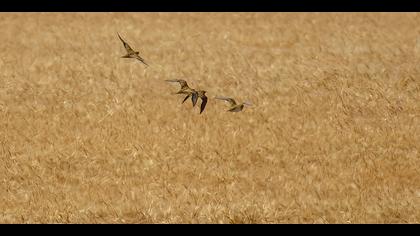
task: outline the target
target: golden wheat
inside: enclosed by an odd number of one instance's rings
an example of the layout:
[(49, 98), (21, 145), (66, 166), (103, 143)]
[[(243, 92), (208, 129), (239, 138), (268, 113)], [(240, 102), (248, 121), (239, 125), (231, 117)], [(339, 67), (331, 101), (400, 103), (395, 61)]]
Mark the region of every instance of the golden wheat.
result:
[[(0, 78), (0, 223), (324, 223), (420, 223), (420, 217), (420, 37), (419, 14), (387, 13), (105, 13), (1, 13), (0, 17), (1, 39)], [(183, 98), (173, 95), (174, 87), (164, 79), (186, 79), (196, 90), (206, 90), (209, 98), (206, 109), (202, 114), (189, 103), (180, 104)], [(212, 98), (219, 95), (248, 100), (254, 105), (238, 113), (226, 112), (226, 104)], [(116, 32), (137, 49), (150, 66), (146, 67), (137, 61), (120, 58), (126, 52)]]

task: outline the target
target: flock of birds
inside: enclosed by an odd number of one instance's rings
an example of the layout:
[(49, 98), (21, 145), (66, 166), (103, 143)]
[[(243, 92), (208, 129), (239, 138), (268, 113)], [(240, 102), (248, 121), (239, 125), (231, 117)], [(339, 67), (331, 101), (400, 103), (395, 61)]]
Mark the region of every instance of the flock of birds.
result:
[[(193, 107), (195, 107), (199, 97), (201, 99), (200, 114), (203, 112), (206, 106), (208, 98), (207, 98), (205, 90), (197, 90), (189, 87), (186, 81), (182, 79), (172, 79), (170, 80), (164, 80), (167, 82), (172, 82), (179, 83), (181, 87), (179, 91), (173, 94), (181, 94), (186, 95), (182, 103), (183, 103), (191, 97)], [(233, 112), (237, 112), (242, 111), (245, 106), (249, 106), (253, 105), (247, 102), (238, 103), (232, 98), (228, 97), (216, 96), (214, 99), (223, 100), (229, 103), (231, 107), (226, 111)], [(139, 51), (134, 51), (127, 42), (124, 41), (121, 36), (117, 33), (119, 38), (122, 42), (127, 52), (128, 53), (121, 58), (133, 58), (138, 60), (147, 66), (149, 66), (145, 61), (139, 54)]]

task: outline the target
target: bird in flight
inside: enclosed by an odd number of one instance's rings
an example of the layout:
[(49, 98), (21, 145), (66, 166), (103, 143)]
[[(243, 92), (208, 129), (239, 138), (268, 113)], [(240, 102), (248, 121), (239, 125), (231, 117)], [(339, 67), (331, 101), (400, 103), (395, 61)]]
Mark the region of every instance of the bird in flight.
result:
[(196, 92), (198, 96), (202, 101), (200, 108), (200, 115), (203, 112), (206, 106), (207, 102), (207, 96), (205, 95), (206, 91), (204, 90), (198, 90), (200, 91), (196, 91)]
[(230, 103), (230, 108), (226, 111), (233, 112), (238, 112), (243, 110), (244, 106), (251, 106), (252, 104), (245, 102), (238, 104), (237, 103), (233, 98), (226, 97), (222, 97), (218, 96), (214, 98), (226, 101)]
[(175, 79), (171, 80), (166, 80), (164, 81), (171, 82), (177, 82), (179, 83), (181, 87), (179, 91), (174, 94), (185, 94), (187, 95), (182, 102), (183, 104), (191, 95), (193, 107), (196, 105), (198, 98), (198, 93), (194, 89), (190, 88), (185, 80), (179, 79)]
[(140, 61), (147, 66), (149, 66), (142, 57), (141, 58), (138, 51), (134, 51), (129, 45), (129, 44), (124, 41), (119, 34), (120, 33), (117, 33), (119, 38), (122, 42), (127, 52), (128, 53), (120, 58), (134, 58)]

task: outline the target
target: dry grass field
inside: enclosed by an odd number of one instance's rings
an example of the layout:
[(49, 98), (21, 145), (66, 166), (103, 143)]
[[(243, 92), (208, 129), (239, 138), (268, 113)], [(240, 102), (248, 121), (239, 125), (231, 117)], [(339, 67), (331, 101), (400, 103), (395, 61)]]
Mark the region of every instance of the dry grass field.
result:
[[(67, 13), (0, 13), (0, 20), (0, 160), (0, 223), (383, 223), (420, 223), (420, 14), (385, 13)], [(209, 101), (203, 114), (188, 101), (181, 105), (183, 96), (171, 94), (180, 88), (163, 80), (185, 78), (193, 88), (208, 90)], [(117, 36), (117, 31), (151, 66), (146, 67), (138, 61), (120, 58), (126, 52)], [(237, 113), (226, 112), (229, 105), (213, 96), (231, 96), (240, 101), (249, 101), (254, 104)]]

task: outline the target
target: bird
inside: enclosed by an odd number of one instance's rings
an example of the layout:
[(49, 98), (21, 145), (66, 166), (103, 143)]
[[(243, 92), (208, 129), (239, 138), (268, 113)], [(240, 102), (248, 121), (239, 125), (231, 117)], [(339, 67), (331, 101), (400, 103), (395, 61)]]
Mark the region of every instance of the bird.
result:
[(129, 44), (125, 42), (119, 34), (120, 33), (117, 33), (119, 38), (122, 42), (127, 52), (128, 53), (120, 58), (132, 58), (136, 59), (140, 61), (147, 66), (149, 66), (141, 56), (140, 56), (138, 51), (134, 51), (129, 45)]
[(243, 110), (244, 106), (251, 106), (252, 104), (245, 102), (238, 104), (237, 103), (233, 98), (217, 96), (216, 99), (223, 100), (229, 102), (231, 106), (227, 111), (232, 112), (238, 112)]
[(200, 115), (203, 112), (206, 106), (208, 98), (207, 97), (205, 94), (207, 91), (203, 90), (200, 90), (196, 91), (196, 92), (198, 96), (202, 101), (200, 108)]
[(190, 88), (185, 80), (181, 79), (169, 79), (171, 80), (166, 80), (164, 81), (171, 82), (177, 82), (179, 83), (181, 87), (179, 91), (174, 94), (185, 94), (187, 95), (182, 102), (183, 104), (191, 95), (193, 107), (196, 105), (198, 98), (198, 93), (194, 89)]

